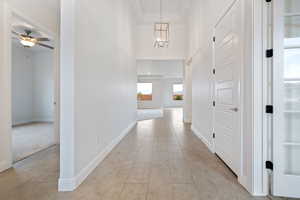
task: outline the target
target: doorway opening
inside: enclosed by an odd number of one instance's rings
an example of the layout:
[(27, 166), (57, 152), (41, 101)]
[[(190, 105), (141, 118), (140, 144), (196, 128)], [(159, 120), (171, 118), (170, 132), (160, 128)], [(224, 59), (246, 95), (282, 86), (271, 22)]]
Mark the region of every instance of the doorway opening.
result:
[(137, 66), (138, 70), (137, 77), (138, 82), (137, 85), (137, 93), (138, 115), (138, 120), (142, 120), (158, 118), (163, 117), (164, 109), (173, 108), (177, 108), (182, 109), (184, 104), (184, 90), (184, 79), (184, 62), (180, 60), (137, 60)]
[(8, 51), (10, 86), (10, 100), (11, 108), (10, 112), (11, 122), (11, 129), (10, 133), (11, 141), (11, 160), (12, 164), (22, 160), (34, 154), (49, 148), (59, 143), (58, 124), (58, 115), (59, 111), (57, 106), (58, 92), (57, 58), (56, 43), (56, 37), (48, 31), (27, 18), (19, 14), (10, 8), (7, 13), (8, 19), (8, 27), (7, 36), (9, 53)]

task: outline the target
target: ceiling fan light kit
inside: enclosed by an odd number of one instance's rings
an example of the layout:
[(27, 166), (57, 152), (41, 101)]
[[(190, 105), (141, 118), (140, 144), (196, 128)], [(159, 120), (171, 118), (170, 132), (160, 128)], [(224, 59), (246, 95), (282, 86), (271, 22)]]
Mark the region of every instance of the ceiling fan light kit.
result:
[(30, 30), (24, 30), (25, 34), (18, 33), (12, 30), (13, 35), (17, 36), (17, 38), (15, 37), (12, 38), (18, 39), (21, 44), (25, 47), (30, 48), (36, 46), (34, 45), (38, 45), (45, 48), (52, 49), (53, 51), (54, 47), (51, 46), (40, 42), (43, 42), (41, 41), (47, 42), (51, 40), (49, 38), (39, 37), (33, 37), (32, 35), (32, 31)]
[(20, 43), (25, 47), (31, 47), (35, 46), (37, 41), (35, 41), (37, 40), (33, 38), (21, 37), (20, 39)]

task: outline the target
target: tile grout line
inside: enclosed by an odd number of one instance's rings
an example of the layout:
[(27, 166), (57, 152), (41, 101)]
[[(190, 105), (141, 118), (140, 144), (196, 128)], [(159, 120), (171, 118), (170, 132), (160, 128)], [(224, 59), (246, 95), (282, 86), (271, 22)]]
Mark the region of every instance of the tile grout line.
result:
[[(172, 127), (172, 128), (174, 132), (174, 134), (176, 138), (176, 141), (177, 139), (180, 147), (180, 150), (182, 154), (184, 161), (187, 162), (187, 160), (184, 155), (183, 152), (183, 146), (179, 139), (178, 133), (177, 135), (175, 128), (174, 130), (174, 127)], [(197, 185), (194, 179), (194, 172), (193, 174), (191, 167), (190, 169), (190, 165), (189, 167), (190, 173), (193, 187), (197, 190), (197, 193), (201, 194), (201, 192), (197, 186)]]

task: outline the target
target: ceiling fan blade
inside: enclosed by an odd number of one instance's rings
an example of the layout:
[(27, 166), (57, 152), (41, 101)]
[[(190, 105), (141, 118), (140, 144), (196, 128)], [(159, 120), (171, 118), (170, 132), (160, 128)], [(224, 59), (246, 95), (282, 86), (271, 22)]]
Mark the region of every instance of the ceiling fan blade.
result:
[(46, 48), (54, 50), (53, 49), (55, 48), (53, 47), (52, 46), (41, 43), (35, 43), (38, 45)]
[(48, 38), (36, 38), (37, 41), (50, 41), (50, 39)]
[(16, 31), (13, 30), (11, 31), (14, 35), (19, 36), (22, 34), (16, 32)]

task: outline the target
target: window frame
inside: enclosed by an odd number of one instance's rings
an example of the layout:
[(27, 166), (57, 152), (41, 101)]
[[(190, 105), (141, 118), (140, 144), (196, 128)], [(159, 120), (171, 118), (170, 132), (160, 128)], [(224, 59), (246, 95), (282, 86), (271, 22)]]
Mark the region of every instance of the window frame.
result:
[[(146, 102), (153, 101), (153, 83), (151, 82), (138, 82), (137, 85), (137, 98), (138, 102)], [(139, 94), (139, 84), (151, 84), (151, 94)], [(144, 96), (150, 96), (149, 99), (144, 99), (139, 96), (139, 95)]]
[[(172, 100), (175, 101), (183, 101), (184, 99), (184, 84), (182, 83), (173, 83), (172, 86)], [(178, 94), (179, 92), (176, 93), (174, 90), (174, 86), (177, 85), (181, 85), (182, 87), (182, 89), (181, 93), (183, 94)], [(178, 97), (179, 97), (179, 99), (175, 99)]]

